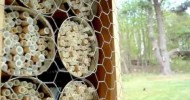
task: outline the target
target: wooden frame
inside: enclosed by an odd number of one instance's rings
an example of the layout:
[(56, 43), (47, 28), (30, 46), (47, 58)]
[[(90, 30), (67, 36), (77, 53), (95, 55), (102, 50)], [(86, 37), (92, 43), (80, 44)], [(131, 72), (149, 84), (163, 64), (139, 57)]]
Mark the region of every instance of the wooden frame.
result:
[[(92, 83), (97, 85), (98, 91), (99, 96), (106, 99), (107, 100), (122, 100), (121, 83), (121, 76), (120, 59), (119, 40), (118, 26), (117, 21), (117, 15), (116, 0), (100, 0), (100, 4), (101, 8), (100, 7), (98, 8), (100, 12), (99, 11), (99, 19), (95, 19), (92, 23), (94, 24), (94, 28), (97, 30), (101, 30), (102, 26), (104, 26), (108, 27), (101, 31), (103, 35), (97, 34), (97, 37), (101, 38), (105, 38), (103, 39), (98, 40), (100, 46), (101, 44), (102, 46), (102, 51), (99, 52), (104, 52), (106, 54), (102, 54), (100, 53), (100, 57), (101, 57), (99, 61), (100, 62), (103, 64), (101, 66), (100, 64), (96, 74), (98, 77), (102, 77), (107, 76), (104, 78), (105, 84), (104, 82), (98, 83)], [(4, 20), (4, 0), (0, 0), (0, 10), (0, 30), (3, 28)], [(0, 31), (0, 55), (1, 55), (2, 47), (2, 31)], [(91, 76), (93, 77), (89, 77), (88, 79), (94, 81), (92, 80), (96, 77)], [(106, 59), (106, 57), (110, 57), (110, 59)], [(100, 13), (101, 11), (105, 12), (100, 14)], [(105, 34), (108, 32), (109, 32), (109, 34)], [(104, 66), (104, 72), (103, 69), (102, 69)], [(1, 69), (1, 65), (0, 67)]]
[[(1, 59), (2, 55), (2, 43), (3, 45), (2, 40), (2, 31), (4, 23), (4, 2), (5, 4), (4, 0), (1, 0), (0, 3), (0, 59)], [(1, 62), (2, 64), (1, 60), (0, 61), (0, 70), (1, 68), (1, 64), (2, 66)], [(1, 75), (1, 70), (0, 73)], [(1, 81), (1, 77), (0, 80)], [(0, 83), (1, 83), (2, 82), (0, 82)], [(1, 90), (0, 89), (0, 91), (1, 91)]]

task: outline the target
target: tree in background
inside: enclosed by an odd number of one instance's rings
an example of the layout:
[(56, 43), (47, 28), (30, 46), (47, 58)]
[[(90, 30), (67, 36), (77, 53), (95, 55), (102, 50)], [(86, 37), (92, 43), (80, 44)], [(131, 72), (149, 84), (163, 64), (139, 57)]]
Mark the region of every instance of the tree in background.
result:
[[(153, 0), (153, 3), (156, 15), (157, 25), (158, 26), (159, 46), (158, 45), (157, 41), (155, 40), (151, 41), (156, 43), (153, 43), (154, 50), (156, 51), (156, 57), (161, 67), (162, 74), (163, 74), (167, 75), (172, 73), (170, 63), (170, 58), (167, 48), (167, 43), (165, 31), (165, 25), (164, 27), (163, 17), (161, 9), (161, 5), (162, 1), (160, 2), (157, 1), (159, 0)], [(148, 15), (151, 16), (153, 15)], [(152, 37), (150, 34), (151, 37), (152, 39)], [(151, 34), (153, 33), (149, 33)]]

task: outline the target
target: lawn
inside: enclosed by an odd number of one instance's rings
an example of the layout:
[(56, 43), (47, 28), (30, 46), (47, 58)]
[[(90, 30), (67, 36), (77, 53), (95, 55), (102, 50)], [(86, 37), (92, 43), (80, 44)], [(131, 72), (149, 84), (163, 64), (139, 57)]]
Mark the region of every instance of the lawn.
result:
[(149, 74), (132, 74), (128, 75), (124, 75), (122, 76), (123, 86), (123, 100), (190, 100), (190, 74), (179, 75), (167, 76), (167, 77), (165, 76)]

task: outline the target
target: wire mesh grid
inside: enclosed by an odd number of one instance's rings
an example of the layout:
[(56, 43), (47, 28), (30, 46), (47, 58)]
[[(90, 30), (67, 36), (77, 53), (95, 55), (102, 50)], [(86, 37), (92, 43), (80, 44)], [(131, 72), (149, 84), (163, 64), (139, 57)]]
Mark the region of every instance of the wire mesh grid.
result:
[[(115, 30), (112, 28), (115, 27), (113, 13), (114, 15), (113, 5), (115, 1), (107, 0), (53, 0), (32, 0), (34, 1), (26, 0), (5, 0), (5, 6), (1, 5), (5, 10), (5, 26), (1, 29), (0, 29), (3, 36), (2, 60), (1, 91), (1, 99), (4, 100), (10, 99), (11, 100), (28, 100), (32, 99), (45, 100), (117, 100), (122, 99), (122, 91), (118, 88), (121, 88), (121, 81), (117, 80), (117, 77), (120, 77), (120, 67), (115, 59), (118, 58), (119, 52), (116, 48), (118, 47), (117, 43), (119, 40), (118, 36), (114, 35)], [(24, 52), (20, 54), (25, 57), (28, 52), (24, 47), (30, 46), (30, 42), (24, 45), (22, 40), (28, 41), (26, 38), (22, 39), (21, 33), (25, 36), (34, 30), (28, 26), (32, 23), (35, 23), (37, 31), (36, 32), (38, 34), (36, 41), (37, 47), (34, 51), (36, 52), (40, 50), (42, 51), (31, 55), (30, 59), (22, 59), (21, 63), (25, 65), (16, 65), (15, 63), (19, 57), (14, 60), (15, 54), (22, 50), (13, 49), (14, 47), (21, 46)], [(87, 23), (75, 22), (72, 27), (83, 24), (81, 30), (77, 28), (76, 30), (81, 32), (79, 35), (69, 37), (75, 29), (69, 31), (67, 26), (62, 27), (66, 20), (73, 18), (76, 17)], [(9, 47), (9, 50), (5, 49), (5, 40), (11, 38), (5, 35), (7, 30), (8, 30), (11, 36), (16, 35), (18, 37), (10, 40), (13, 42), (17, 41), (20, 42), (12, 47)], [(81, 60), (77, 60), (80, 58), (70, 59), (71, 55), (66, 55), (68, 49), (63, 53), (64, 49), (73, 47), (76, 43), (79, 49), (73, 49), (70, 51), (77, 51), (71, 57), (78, 57), (79, 53), (83, 54)], [(88, 73), (88, 75), (83, 74), (74, 74), (71, 72), (79, 72), (81, 71), (78, 65), (79, 63), (73, 64), (76, 60), (84, 62), (83, 58), (87, 58), (86, 63), (79, 64), (83, 67), (87, 67), (84, 73)], [(84, 37), (80, 38), (75, 37), (81, 37), (81, 34), (87, 34), (87, 44), (83, 44)], [(62, 32), (62, 30), (67, 30), (64, 39), (59, 39), (59, 36)], [(18, 30), (14, 33), (15, 26), (21, 26), (22, 30), (19, 34)], [(68, 41), (60, 50), (60, 40)], [(43, 39), (42, 45), (46, 45), (43, 49), (38, 41)], [(41, 62), (37, 66), (41, 53), (43, 56)], [(7, 28), (12, 21), (14, 23), (13, 27)], [(88, 45), (89, 48), (82, 50), (80, 49)], [(32, 21), (27, 20), (26, 16), (31, 17)], [(28, 12), (29, 14), (25, 16), (22, 12)], [(31, 64), (24, 68), (27, 64), (27, 60)], [(18, 17), (15, 17), (15, 12), (18, 12)], [(90, 41), (90, 37), (94, 36), (95, 38)], [(89, 70), (92, 65), (94, 66), (92, 70)], [(88, 35), (89, 31), (92, 31), (91, 35)], [(64, 63), (69, 59), (68, 63), (70, 64)], [(89, 56), (90, 52), (93, 56)], [(34, 68), (37, 72), (33, 72)], [(85, 28), (87, 31), (83, 32)], [(78, 43), (80, 39), (82, 42)], [(3, 58), (7, 58), (4, 61)], [(74, 66), (74, 69), (70, 68)], [(91, 27), (87, 28), (84, 27)]]

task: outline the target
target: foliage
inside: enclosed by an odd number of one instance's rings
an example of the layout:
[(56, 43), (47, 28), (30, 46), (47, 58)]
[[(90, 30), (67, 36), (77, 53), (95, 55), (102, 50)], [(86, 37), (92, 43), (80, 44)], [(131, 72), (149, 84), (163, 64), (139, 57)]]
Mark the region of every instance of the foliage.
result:
[[(149, 39), (147, 27), (148, 23), (147, 11), (146, 9), (152, 6), (148, 1), (149, 0), (127, 0), (122, 6), (119, 10), (118, 18), (121, 37), (121, 43), (120, 43), (122, 51), (122, 55), (130, 57), (130, 59), (144, 59), (148, 60), (155, 59), (152, 49), (152, 46)], [(164, 0), (162, 4), (162, 9), (164, 18), (164, 22), (166, 31), (168, 51), (173, 50), (171, 49), (179, 48), (182, 50), (190, 50), (190, 27), (189, 29), (190, 23), (190, 14), (186, 12), (177, 13), (173, 12), (171, 8), (175, 6), (168, 2), (171, 0)], [(172, 63), (172, 66), (176, 68), (176, 66), (186, 68), (182, 66), (189, 66), (186, 64), (181, 64), (183, 65), (178, 64), (174, 64)], [(178, 60), (174, 59), (173, 62), (176, 62), (181, 63), (186, 61), (180, 60)], [(186, 0), (186, 2), (181, 4), (188, 4), (190, 0)], [(157, 32), (156, 27), (157, 27), (155, 23), (154, 27)], [(153, 16), (155, 20), (154, 24), (156, 21), (155, 16)], [(156, 33), (155, 34), (157, 37)], [(150, 61), (153, 62), (155, 61)]]

